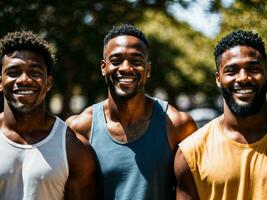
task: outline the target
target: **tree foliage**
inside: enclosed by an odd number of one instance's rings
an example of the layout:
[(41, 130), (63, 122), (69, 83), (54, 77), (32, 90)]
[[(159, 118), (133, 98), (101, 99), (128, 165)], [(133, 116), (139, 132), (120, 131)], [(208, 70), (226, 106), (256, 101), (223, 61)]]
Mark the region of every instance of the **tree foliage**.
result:
[(167, 91), (170, 101), (174, 106), (177, 95), (184, 93), (192, 95), (200, 91), (208, 96), (206, 103), (212, 106), (214, 101), (218, 94), (214, 79), (215, 68), (213, 58), (213, 49), (217, 39), (230, 30), (241, 27), (256, 30), (262, 35), (266, 32), (266, 6), (264, 2), (259, 0), (244, 1), (237, 1), (231, 7), (226, 9), (221, 6), (221, 1), (213, 1), (211, 9), (215, 12), (221, 12), (224, 16), (221, 33), (214, 39), (207, 38), (201, 33), (193, 30), (190, 26), (175, 19), (168, 12), (167, 7), (169, 3), (176, 2), (186, 7), (190, 1), (180, 0), (175, 1), (165, 0), (110, 1), (106, 0), (97, 1), (93, 0), (66, 1), (52, 0), (42, 1), (38, 0), (32, 1), (11, 0), (0, 2), (1, 9), (0, 14), (0, 37), (8, 32), (18, 30), (31, 30), (44, 36), (48, 41), (52, 43), (58, 60), (54, 68), (54, 88), (51, 94), (60, 93), (64, 98), (64, 109), (60, 116), (64, 118), (71, 114), (69, 103), (73, 94), (81, 93), (86, 96), (87, 106), (107, 96), (107, 90), (104, 80), (101, 76), (99, 64), (102, 58), (103, 35), (114, 25), (125, 23), (133, 23), (145, 31), (150, 43), (150, 56), (152, 63), (152, 76), (147, 87), (147, 92), (153, 96), (156, 88), (163, 88)]

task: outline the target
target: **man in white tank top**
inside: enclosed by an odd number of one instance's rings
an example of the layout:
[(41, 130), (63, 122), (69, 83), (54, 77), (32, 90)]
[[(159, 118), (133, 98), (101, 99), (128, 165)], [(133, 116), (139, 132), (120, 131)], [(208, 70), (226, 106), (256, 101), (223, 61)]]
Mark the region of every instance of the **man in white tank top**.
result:
[(48, 43), (39, 36), (30, 32), (23, 31), (10, 33), (5, 36), (0, 40), (1, 74), (0, 91), (3, 92), (4, 104), (4, 108), (0, 116), (0, 200), (31, 200), (88, 199), (97, 199), (96, 168), (96, 162), (93, 150), (82, 136), (74, 133), (64, 122), (46, 111), (45, 104), (45, 99), (47, 92), (52, 88), (52, 82), (51, 67), (54, 61), (54, 57), (51, 52)]

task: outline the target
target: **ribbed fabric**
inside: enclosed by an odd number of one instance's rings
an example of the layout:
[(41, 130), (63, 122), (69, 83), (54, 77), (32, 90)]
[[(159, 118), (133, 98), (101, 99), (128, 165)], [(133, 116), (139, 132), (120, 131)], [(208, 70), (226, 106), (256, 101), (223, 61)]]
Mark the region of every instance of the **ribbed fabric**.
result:
[(15, 143), (7, 138), (1, 131), (0, 134), (0, 200), (59, 200), (64, 198), (64, 189), (68, 176), (68, 167), (66, 151), (66, 125), (61, 119), (57, 118), (51, 132), (44, 140), (32, 145), (24, 145)]
[(194, 178), (199, 196), (201, 200), (260, 200), (267, 199), (267, 135), (266, 135), (258, 141), (252, 144), (241, 144), (229, 138), (224, 132), (220, 125), (218, 118), (216, 118), (208, 124), (200, 129), (192, 135), (187, 138), (179, 145), (190, 168)]
[(124, 144), (113, 139), (108, 130), (103, 110), (103, 102), (93, 105), (93, 123), (90, 142), (95, 150), (98, 157), (102, 175), (103, 191), (103, 196), (105, 200), (161, 200), (168, 200), (174, 198), (173, 182), (173, 158), (174, 156), (169, 146), (166, 130), (166, 118), (167, 102), (155, 99), (152, 117), (148, 130), (139, 138), (131, 142)]

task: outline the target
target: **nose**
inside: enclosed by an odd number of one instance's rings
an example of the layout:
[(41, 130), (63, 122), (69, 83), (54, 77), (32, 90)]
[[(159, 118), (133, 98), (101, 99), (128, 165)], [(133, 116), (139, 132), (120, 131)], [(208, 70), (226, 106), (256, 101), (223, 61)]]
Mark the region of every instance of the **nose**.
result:
[(128, 72), (133, 70), (133, 69), (129, 61), (128, 60), (124, 60), (121, 64), (119, 68), (119, 71), (122, 72)]
[(24, 72), (17, 78), (16, 82), (21, 84), (25, 84), (31, 82), (32, 81), (31, 77), (26, 73)]
[(242, 83), (242, 82), (246, 82), (250, 80), (251, 77), (250, 76), (245, 69), (241, 69), (237, 75), (236, 81)]

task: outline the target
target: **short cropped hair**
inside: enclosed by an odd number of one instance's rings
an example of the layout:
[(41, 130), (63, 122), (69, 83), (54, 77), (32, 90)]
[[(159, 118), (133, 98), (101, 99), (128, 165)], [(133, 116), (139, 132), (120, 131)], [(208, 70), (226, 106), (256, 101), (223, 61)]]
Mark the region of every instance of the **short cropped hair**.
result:
[(2, 38), (0, 40), (0, 58), (1, 60), (4, 56), (17, 50), (30, 50), (38, 53), (43, 56), (44, 60), (47, 65), (47, 72), (49, 76), (51, 73), (52, 65), (53, 65), (55, 61), (55, 57), (51, 50), (51, 48), (47, 41), (45, 40), (40, 36), (30, 31), (17, 31), (15, 32), (11, 32), (6, 35)]
[(117, 26), (113, 26), (113, 28), (105, 35), (104, 40), (104, 47), (108, 42), (110, 40), (118, 36), (127, 35), (135, 36), (136, 37), (143, 41), (147, 48), (149, 46), (148, 43), (148, 41), (145, 35), (141, 30), (134, 26), (129, 24), (122, 24), (124, 25)]
[(217, 70), (218, 70), (220, 62), (221, 55), (226, 51), (236, 46), (246, 46), (251, 47), (256, 50), (259, 51), (263, 58), (266, 64), (266, 59), (265, 46), (263, 41), (261, 37), (259, 37), (257, 33), (254, 33), (250, 31), (241, 30), (237, 30), (230, 33), (221, 39), (216, 46), (214, 50), (214, 54), (216, 66)]

